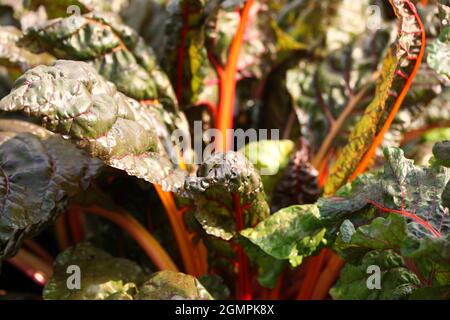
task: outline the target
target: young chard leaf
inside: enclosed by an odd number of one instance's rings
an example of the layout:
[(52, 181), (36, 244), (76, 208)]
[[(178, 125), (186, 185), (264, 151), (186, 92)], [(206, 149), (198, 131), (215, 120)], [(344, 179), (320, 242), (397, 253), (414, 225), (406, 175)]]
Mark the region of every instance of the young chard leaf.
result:
[(374, 99), (366, 109), (364, 114), (351, 133), (348, 144), (344, 147), (332, 168), (325, 189), (325, 194), (332, 194), (348, 180), (352, 179), (364, 169), (379, 145), (393, 120), (404, 99), (421, 62), (425, 45), (425, 36), (422, 23), (413, 4), (408, 0), (390, 0), (399, 19), (399, 29), (397, 39), (385, 58), (381, 72), (381, 79), (378, 85)]
[(82, 151), (60, 137), (32, 124), (19, 121), (1, 120), (0, 125), (0, 164), (2, 174), (0, 186), (0, 227), (2, 231), (0, 235), (0, 259), (14, 255), (20, 247), (23, 240), (38, 234), (64, 211), (68, 197), (73, 196), (79, 191), (87, 188), (91, 179), (96, 175), (101, 167), (101, 161), (89, 157)]
[(183, 185), (185, 173), (176, 168), (160, 148), (157, 129), (158, 121), (152, 109), (145, 106), (117, 91), (115, 86), (105, 80), (97, 73), (93, 67), (83, 62), (59, 60), (52, 66), (40, 66), (28, 71), (17, 80), (11, 93), (0, 101), (0, 110), (7, 111), (18, 111), (39, 118), (47, 129), (68, 137), (80, 147), (86, 149), (91, 155), (101, 159), (110, 166), (123, 170), (130, 174), (154, 183), (161, 184), (164, 189), (169, 190), (177, 189)]
[(188, 196), (194, 199), (196, 208), (195, 215), (197, 219), (207, 233), (226, 240), (232, 239), (238, 231), (247, 226), (251, 226), (269, 216), (269, 211), (260, 177), (250, 162), (240, 153), (228, 152), (226, 153), (215, 153), (200, 166), (197, 172), (197, 177), (191, 177), (186, 180), (185, 191)]

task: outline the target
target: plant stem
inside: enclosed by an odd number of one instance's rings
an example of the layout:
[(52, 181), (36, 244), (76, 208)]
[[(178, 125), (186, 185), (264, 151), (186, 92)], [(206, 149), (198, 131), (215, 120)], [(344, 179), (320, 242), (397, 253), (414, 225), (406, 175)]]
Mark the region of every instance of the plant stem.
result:
[(216, 145), (217, 150), (225, 151), (230, 150), (231, 144), (231, 137), (227, 137), (227, 129), (233, 129), (233, 115), (235, 99), (236, 85), (236, 78), (237, 64), (241, 47), (242, 47), (244, 34), (247, 24), (249, 13), (254, 0), (247, 0), (241, 13), (241, 16), (237, 31), (231, 43), (226, 65), (223, 72), (218, 72), (220, 82), (219, 87), (220, 97), (218, 109), (218, 114), (217, 129), (219, 129), (222, 134), (222, 140), (218, 139), (217, 138)]
[(141, 247), (159, 270), (165, 270), (178, 271), (178, 268), (164, 249), (152, 235), (132, 216), (126, 213), (113, 212), (97, 206), (90, 206), (92, 207), (82, 208), (74, 207), (74, 208), (84, 212), (100, 216), (118, 225), (129, 233), (129, 234)]
[(49, 254), (45, 248), (44, 248), (39, 244), (31, 239), (24, 239), (23, 244), (35, 254), (38, 256), (46, 262), (51, 265), (53, 264), (53, 257)]
[(67, 218), (71, 232), (73, 243), (77, 243), (81, 242), (84, 238), (84, 232), (81, 221), (81, 212), (77, 209), (71, 207), (67, 212)]
[(341, 269), (344, 265), (345, 261), (343, 260), (333, 252), (329, 252), (331, 256), (327, 264), (321, 274), (317, 282), (311, 297), (312, 300), (320, 300), (325, 299), (328, 294), (330, 288), (334, 283), (338, 277)]
[(192, 241), (184, 224), (183, 216), (179, 211), (176, 206), (174, 198), (172, 193), (163, 191), (159, 185), (154, 185), (155, 189), (159, 196), (165, 209), (171, 225), (173, 232), (185, 269), (186, 273), (196, 276), (200, 276), (202, 271), (197, 265), (195, 261), (196, 259), (194, 250), (192, 246)]
[(376, 136), (372, 144), (360, 162), (349, 180), (353, 181), (357, 176), (365, 171), (376, 151), (381, 144), (387, 131), (388, 131), (397, 113), (403, 102), (420, 67), (424, 54), (426, 46), (426, 33), (422, 22), (417, 10), (409, 0), (405, 3), (407, 3), (413, 13), (420, 28), (421, 34), (421, 47), (416, 59), (416, 62), (411, 73), (407, 79), (405, 84), (395, 102), (391, 111), (389, 114), (387, 119), (380, 131)]
[(55, 227), (55, 232), (56, 238), (58, 245), (59, 250), (62, 251), (68, 248), (70, 245), (66, 224), (66, 218), (63, 214), (56, 220)]
[(441, 238), (441, 234), (436, 230), (434, 228), (431, 224), (421, 218), (417, 215), (404, 210), (400, 210), (392, 209), (384, 207), (381, 205), (372, 200), (368, 199), (367, 198), (367, 202), (371, 204), (381, 211), (388, 213), (395, 213), (404, 216), (413, 220), (431, 232), (435, 237), (440, 238)]
[(356, 95), (351, 98), (341, 114), (339, 115), (338, 119), (334, 121), (328, 134), (327, 135), (318, 152), (313, 159), (311, 163), (315, 168), (319, 168), (319, 167), (326, 155), (333, 141), (340, 131), (345, 121), (365, 95), (370, 87), (369, 85), (365, 85)]
[(311, 258), (312, 262), (308, 265), (308, 269), (305, 278), (304, 282), (302, 284), (301, 288), (297, 297), (297, 300), (309, 300), (311, 297), (316, 283), (321, 271), (323, 263), (325, 258), (328, 253), (326, 249), (323, 249), (318, 256)]
[[(248, 258), (241, 246), (237, 245), (238, 265), (238, 273), (237, 296), (238, 300), (252, 300), (251, 285), (251, 278), (249, 275), (249, 263)], [(244, 211), (242, 206), (240, 197), (238, 194), (232, 193), (233, 209), (234, 209), (236, 224), (236, 231), (238, 232), (244, 229)]]
[(10, 264), (14, 266), (23, 272), (35, 282), (42, 286), (46, 284), (51, 277), (53, 272), (52, 265), (48, 263), (42, 259), (34, 255), (25, 249), (20, 249), (17, 254), (13, 257), (7, 260)]

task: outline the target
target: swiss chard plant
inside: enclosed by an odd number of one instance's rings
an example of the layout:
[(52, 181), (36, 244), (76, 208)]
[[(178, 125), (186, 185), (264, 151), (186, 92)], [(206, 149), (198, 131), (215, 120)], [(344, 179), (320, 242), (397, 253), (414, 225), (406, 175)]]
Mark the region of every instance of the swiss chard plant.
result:
[(0, 299), (21, 298), (127, 300), (182, 299), (450, 299), (450, 2), (446, 0), (302, 0), (108, 0), (35, 0), (21, 1), (0, 0), (0, 289)]

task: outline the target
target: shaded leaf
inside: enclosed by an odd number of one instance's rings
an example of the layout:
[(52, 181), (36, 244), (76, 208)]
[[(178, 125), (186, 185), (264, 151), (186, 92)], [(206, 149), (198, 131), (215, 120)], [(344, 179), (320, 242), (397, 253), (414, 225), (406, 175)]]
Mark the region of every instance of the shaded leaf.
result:
[(281, 274), (287, 266), (287, 261), (283, 260), (277, 259), (263, 251), (260, 247), (253, 243), (248, 239), (241, 236), (236, 239), (241, 247), (242, 247), (249, 258), (252, 265), (256, 268), (258, 275), (258, 281), (261, 286), (268, 288), (274, 288)]
[(77, 192), (88, 187), (90, 181), (97, 173), (101, 166), (101, 162), (90, 158), (83, 152), (59, 137), (50, 133), (35, 125), (18, 121), (11, 121), (0, 120), (0, 129), (5, 131), (0, 132), (0, 165), (2, 174), (0, 185), (1, 196), (0, 219), (0, 227), (2, 231), (0, 235), (0, 259), (14, 255), (20, 247), (22, 240), (39, 234), (44, 228), (50, 224), (64, 211), (68, 197), (74, 196)]
[(227, 286), (224, 281), (220, 276), (213, 274), (208, 274), (200, 277), (198, 280), (207, 290), (213, 297), (216, 300), (225, 300), (229, 298), (230, 296), (230, 292)]
[[(128, 259), (116, 258), (101, 250), (94, 247), (87, 243), (83, 243), (68, 249), (59, 255), (55, 261), (54, 274), (49, 283), (45, 286), (43, 295), (45, 299), (60, 300), (139, 300), (195, 299), (208, 300), (212, 297), (195, 277), (177, 272), (161, 271), (147, 276), (138, 265)], [(80, 289), (72, 290), (68, 288), (67, 284), (70, 280), (67, 271), (69, 266), (78, 266), (81, 272), (80, 279)]]
[[(104, 300), (108, 299), (119, 300), (131, 300), (137, 289), (135, 283), (139, 282), (143, 276), (141, 268), (133, 262), (125, 259), (115, 258), (103, 251), (95, 248), (86, 243), (82, 243), (65, 251), (58, 256), (54, 263), (54, 273), (51, 279), (44, 288), (43, 295), (44, 299), (51, 300)], [(81, 272), (80, 277), (80, 288), (75, 290), (67, 288), (68, 277), (72, 274), (67, 272), (69, 266), (77, 266)]]
[(17, 74), (13, 78), (14, 81), (23, 71), (41, 64), (51, 64), (54, 59), (48, 54), (34, 54), (25, 49), (17, 47), (16, 43), (22, 35), (21, 31), (15, 27), (9, 26), (4, 27), (0, 25), (0, 63)]
[(280, 210), (281, 208), (291, 206), (297, 204), (308, 204), (315, 203), (319, 197), (320, 193), (318, 185), (318, 172), (309, 161), (310, 161), (309, 151), (310, 147), (306, 139), (300, 138), (297, 149), (291, 158), (287, 167), (275, 188), (271, 204), (271, 210), (274, 212)]
[[(335, 299), (340, 300), (393, 300), (406, 299), (410, 296), (412, 292), (420, 286), (420, 281), (414, 273), (407, 269), (403, 258), (390, 249), (385, 251), (371, 251), (365, 255), (360, 265), (347, 264), (341, 272), (339, 280), (330, 291), (331, 296)], [(368, 289), (368, 278), (372, 275), (368, 271), (370, 266), (375, 266), (379, 267), (381, 272), (380, 277), (381, 288)]]

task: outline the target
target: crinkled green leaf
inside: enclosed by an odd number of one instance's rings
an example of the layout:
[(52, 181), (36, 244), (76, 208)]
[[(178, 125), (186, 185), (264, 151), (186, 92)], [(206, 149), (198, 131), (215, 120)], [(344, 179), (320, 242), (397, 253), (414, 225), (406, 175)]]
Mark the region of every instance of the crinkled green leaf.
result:
[(450, 141), (443, 141), (435, 144), (433, 148), (433, 154), (437, 162), (437, 164), (442, 165), (446, 167), (450, 167)]
[(449, 24), (450, 14), (450, 6), (443, 4), (438, 4), (442, 28), (441, 32), (438, 38), (433, 40), (433, 41), (428, 47), (428, 52), (427, 61), (431, 68), (435, 70), (439, 73), (448, 78), (450, 78), (450, 28)]
[[(362, 89), (367, 91), (358, 104), (354, 106), (354, 110), (361, 110), (368, 105), (366, 97), (370, 95), (373, 81), (373, 75), (380, 62), (380, 58), (385, 50), (390, 38), (388, 29), (384, 28), (375, 32), (371, 31), (358, 36), (342, 48), (333, 51), (321, 61), (315, 63), (303, 58), (295, 67), (288, 70), (286, 74), (286, 85), (295, 107), (302, 126), (302, 132), (312, 145), (320, 145), (330, 129), (330, 118), (337, 119), (343, 112), (351, 97), (357, 95)], [(337, 137), (340, 143), (343, 144), (347, 135), (343, 133)]]
[(11, 26), (0, 26), (0, 64), (6, 67), (17, 74), (13, 77), (14, 81), (20, 74), (22, 72), (32, 67), (42, 64), (49, 64), (53, 62), (53, 58), (47, 54), (34, 54), (25, 49), (17, 47), (16, 43), (22, 35), (20, 30)]
[[(210, 295), (197, 279), (189, 275), (171, 271), (163, 271), (147, 276), (137, 264), (127, 259), (113, 257), (109, 254), (86, 243), (82, 243), (59, 254), (54, 264), (54, 274), (45, 287), (43, 293), (44, 299), (57, 300), (134, 300), (187, 299), (191, 300), (196, 299), (207, 300), (212, 299)], [(75, 275), (74, 271), (68, 272), (69, 265), (79, 267), (80, 273), (80, 289), (69, 289), (67, 284), (74, 284), (69, 277)]]
[(366, 109), (364, 114), (355, 126), (350, 136), (347, 144), (340, 153), (330, 172), (329, 178), (324, 188), (326, 194), (332, 194), (345, 183), (357, 167), (366, 152), (372, 144), (374, 139), (382, 128), (388, 116), (391, 112), (398, 94), (405, 84), (405, 78), (399, 75), (399, 73), (409, 77), (417, 61), (410, 56), (416, 56), (424, 44), (421, 39), (421, 29), (419, 23), (414, 15), (415, 11), (404, 1), (396, 0), (390, 0), (394, 8), (399, 20), (399, 31), (394, 45), (390, 49), (383, 63), (381, 74), (381, 79), (378, 84), (373, 100)]
[[(137, 290), (136, 285), (143, 277), (142, 269), (138, 265), (131, 261), (120, 258), (115, 258), (103, 251), (95, 248), (86, 243), (82, 243), (65, 251), (58, 256), (54, 263), (54, 273), (52, 277), (45, 287), (43, 293), (44, 299), (51, 300), (101, 300), (112, 299), (117, 300), (121, 299), (128, 300), (132, 299)], [(74, 271), (68, 272), (69, 265), (79, 267), (80, 273), (80, 289), (69, 289), (67, 284), (72, 283), (69, 277), (75, 275)]]
[(301, 264), (304, 258), (314, 253), (320, 245), (326, 243), (325, 236), (325, 228), (320, 226), (319, 215), (319, 211), (316, 205), (304, 205), (302, 206), (293, 206), (282, 209), (261, 222), (255, 227), (241, 231), (241, 235), (248, 239), (259, 247), (268, 254), (280, 260), (289, 260), (292, 266), (297, 266)]
[(319, 1), (310, 0), (306, 1), (288, 1), (286, 5), (280, 10), (278, 17), (278, 25), (282, 31), (297, 42), (302, 44), (306, 44), (311, 48), (322, 46), (330, 50), (334, 50), (349, 42), (351, 38), (360, 34), (367, 30), (367, 13), (370, 2), (365, 0), (357, 1), (348, 1), (344, 0), (336, 1)]
[(50, 0), (27, 0), (26, 3), (26, 8), (32, 10), (36, 10), (40, 6), (44, 6), (46, 10), (47, 14), (49, 18), (55, 18), (67, 16), (75, 13), (67, 11), (70, 6), (76, 6), (80, 9), (80, 13), (84, 13), (92, 11), (113, 12), (118, 12), (122, 9), (128, 4), (129, 0), (110, 0), (106, 1), (98, 0), (60, 0), (56, 1)]
[(138, 300), (213, 300), (209, 293), (195, 277), (178, 272), (168, 271), (162, 271), (153, 274), (140, 286), (139, 291), (135, 298)]
[(197, 219), (207, 233), (226, 240), (230, 240), (235, 235), (238, 230), (236, 213), (237, 211), (233, 202), (233, 197), (237, 198), (240, 206), (243, 211), (243, 227), (250, 226), (267, 217), (269, 213), (269, 207), (265, 200), (265, 196), (262, 183), (259, 175), (251, 163), (240, 153), (228, 152), (226, 153), (215, 153), (203, 162), (198, 169), (196, 177), (191, 177), (186, 180), (185, 186), (185, 190), (188, 196), (193, 198), (196, 207), (195, 215)]
[[(392, 250), (379, 251), (378, 250), (369, 252), (365, 255), (360, 265), (347, 264), (341, 272), (339, 280), (330, 291), (331, 296), (335, 299), (342, 300), (392, 300), (407, 299), (412, 292), (420, 286), (420, 281), (414, 273), (407, 269), (403, 258)], [(370, 266), (375, 266), (379, 267), (381, 272), (380, 276), (381, 288), (368, 289), (369, 277), (374, 273), (367, 271)]]
[(83, 15), (73, 15), (69, 17), (52, 20), (42, 27), (29, 28), (20, 42), (34, 52), (48, 52), (61, 59), (80, 60), (90, 62), (103, 77), (116, 84), (117, 88), (128, 96), (140, 100), (158, 100), (166, 107), (176, 110), (176, 100), (168, 78), (161, 70), (152, 51), (137, 34), (133, 29), (120, 23), (114, 16), (100, 13), (90, 13)]
[(200, 277), (198, 280), (207, 290), (213, 297), (216, 300), (225, 300), (229, 298), (230, 296), (230, 292), (228, 288), (223, 279), (219, 276), (215, 274), (208, 274)]
[(83, 62), (59, 60), (52, 66), (40, 66), (28, 71), (16, 81), (13, 91), (0, 102), (0, 109), (4, 111), (19, 111), (40, 118), (44, 126), (50, 130), (61, 134), (69, 138), (92, 155), (101, 159), (111, 166), (125, 171), (130, 174), (154, 183), (161, 184), (165, 190), (176, 189), (182, 186), (185, 174), (182, 170), (176, 169), (163, 150), (158, 139), (158, 120), (152, 108), (141, 104), (117, 91), (114, 85), (106, 81), (97, 73), (93, 67)]
[(0, 259), (14, 255), (19, 248), (23, 240), (36, 235), (55, 220), (60, 213), (64, 212), (68, 197), (74, 196), (77, 192), (88, 187), (90, 181), (97, 173), (101, 165), (100, 161), (90, 158), (83, 152), (68, 142), (35, 125), (18, 121), (0, 120), (0, 169), (1, 173), (0, 184)]
[[(341, 198), (322, 199), (319, 203), (319, 208), (322, 220), (329, 233), (338, 232), (338, 238), (334, 245), (335, 249), (349, 261), (357, 261), (368, 251), (376, 249), (382, 250), (393, 249), (401, 253), (403, 257), (413, 260), (421, 274), (427, 279), (431, 279), (433, 285), (444, 284), (450, 281), (450, 244), (449, 240), (450, 228), (450, 217), (447, 210), (442, 204), (442, 193), (450, 179), (450, 170), (440, 166), (423, 167), (415, 166), (412, 160), (404, 159), (402, 150), (394, 148), (385, 148), (385, 164), (384, 171), (376, 174), (363, 175), (352, 184), (340, 191)], [(340, 230), (332, 229), (341, 223)], [(385, 215), (391, 213), (386, 217), (377, 215)]]

